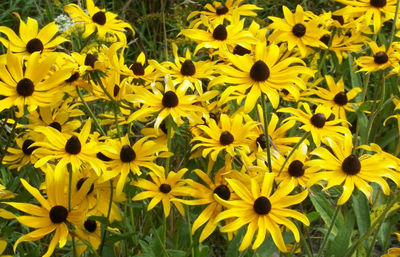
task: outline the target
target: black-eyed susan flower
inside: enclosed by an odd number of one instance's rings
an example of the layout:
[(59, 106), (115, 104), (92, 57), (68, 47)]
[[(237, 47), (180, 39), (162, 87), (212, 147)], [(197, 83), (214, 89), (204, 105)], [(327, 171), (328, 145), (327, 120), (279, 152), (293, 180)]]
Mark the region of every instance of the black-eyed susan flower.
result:
[(385, 45), (378, 46), (374, 41), (370, 41), (369, 45), (372, 51), (373, 56), (364, 56), (360, 57), (355, 60), (356, 64), (362, 68), (359, 71), (375, 72), (380, 70), (384, 70), (392, 66), (393, 64), (398, 62), (397, 54), (394, 50), (391, 44), (387, 50)]
[(159, 157), (165, 157), (169, 156), (167, 145), (158, 145), (147, 137), (143, 137), (133, 144), (131, 144), (127, 135), (118, 140), (107, 140), (105, 145), (109, 146), (101, 152), (105, 156), (111, 160), (107, 161), (108, 170), (100, 177), (100, 183), (111, 179), (119, 175), (118, 182), (116, 188), (116, 194), (118, 198), (121, 195), (128, 175), (131, 170), (134, 175), (142, 175), (142, 170), (140, 169), (146, 168), (156, 173), (162, 173), (162, 168), (153, 161)]
[(195, 61), (189, 49), (186, 49), (185, 57), (178, 56), (178, 47), (176, 44), (172, 44), (172, 46), (174, 57), (174, 62), (165, 62), (160, 65), (159, 63), (153, 60), (149, 61), (149, 63), (164, 75), (170, 74), (173, 82), (178, 83), (188, 83), (192, 90), (196, 90), (199, 94), (203, 94), (203, 85), (202, 80), (211, 80), (215, 77), (213, 75), (214, 71), (215, 61), (206, 60), (204, 61)]
[(81, 122), (77, 119), (70, 119), (84, 115), (83, 111), (77, 108), (81, 104), (77, 103), (73, 103), (73, 98), (68, 98), (61, 102), (55, 103), (50, 106), (40, 107), (35, 111), (28, 115), (29, 122), (27, 125), (27, 127), (33, 130), (38, 126), (49, 126), (54, 128), (63, 133), (71, 134), (81, 126)]
[(309, 165), (319, 167), (322, 171), (312, 176), (308, 182), (308, 187), (322, 180), (327, 181), (327, 185), (323, 189), (326, 190), (334, 186), (343, 185), (343, 192), (338, 200), (337, 204), (342, 205), (349, 199), (356, 186), (371, 202), (372, 197), (373, 187), (368, 183), (375, 182), (381, 187), (384, 194), (390, 195), (390, 187), (384, 178), (388, 178), (392, 180), (398, 185), (400, 182), (400, 176), (392, 168), (392, 162), (387, 160), (378, 154), (366, 154), (359, 157), (352, 153), (353, 147), (351, 134), (347, 134), (342, 140), (333, 140), (328, 138), (323, 141), (332, 151), (331, 153), (327, 148), (321, 147), (314, 150), (311, 154), (321, 159), (314, 159), (309, 161)]
[[(77, 224), (75, 232), (80, 241), (85, 241), (90, 244), (93, 249), (97, 250), (101, 242), (101, 230), (100, 223), (97, 221), (88, 217), (87, 218), (82, 220), (81, 224)], [(77, 241), (78, 248), (77, 246), (77, 251), (83, 253), (83, 251), (88, 247), (84, 244), (80, 245)]]
[(273, 42), (287, 42), (289, 51), (292, 51), (296, 46), (299, 50), (303, 58), (311, 51), (307, 47), (328, 48), (320, 39), (323, 35), (328, 34), (328, 32), (319, 27), (317, 19), (310, 18), (311, 15), (304, 11), (300, 5), (297, 5), (295, 13), (292, 13), (286, 6), (282, 6), (285, 19), (271, 16), (267, 17), (274, 22), (268, 26), (275, 30), (267, 39)]
[(134, 186), (144, 189), (145, 191), (139, 193), (132, 198), (132, 200), (137, 201), (145, 199), (152, 198), (151, 199), (147, 208), (148, 211), (152, 209), (160, 202), (162, 202), (164, 215), (167, 217), (169, 216), (171, 207), (171, 202), (173, 203), (181, 215), (186, 215), (182, 204), (178, 201), (174, 201), (177, 197), (182, 196), (188, 195), (187, 187), (185, 186), (186, 182), (182, 177), (186, 173), (188, 169), (184, 168), (176, 172), (172, 171), (171, 170), (165, 178), (165, 171), (161, 172), (162, 173), (150, 172), (148, 173), (152, 181), (145, 179), (140, 178), (138, 181), (132, 182)]
[(35, 52), (44, 53), (54, 51), (57, 46), (68, 40), (60, 36), (54, 37), (58, 31), (58, 28), (54, 21), (48, 24), (39, 31), (38, 30), (38, 23), (35, 19), (28, 17), (26, 24), (17, 14), (20, 21), (19, 30), (20, 37), (11, 29), (4, 26), (0, 26), (0, 32), (4, 34), (8, 37), (8, 40), (0, 37), (0, 41), (5, 47), (10, 49), (8, 50), (19, 55), (29, 55)]
[(238, 42), (254, 43), (257, 41), (252, 34), (244, 29), (244, 19), (240, 20), (237, 12), (236, 14), (236, 18), (232, 19), (231, 25), (217, 24), (219, 23), (211, 23), (207, 25), (207, 30), (192, 28), (194, 29), (185, 29), (181, 30), (180, 34), (185, 36), (193, 40), (197, 43), (194, 53), (197, 53), (198, 49), (205, 48), (217, 49), (220, 51), (225, 51), (234, 48)]
[[(311, 111), (310, 106), (306, 103), (301, 103), (298, 109), (290, 107), (279, 109), (278, 112), (283, 112), (293, 114), (285, 120), (295, 120), (304, 124), (299, 128), (311, 133), (312, 139), (316, 146), (320, 146), (321, 139), (326, 137), (339, 139), (340, 140), (342, 139), (344, 134), (351, 134), (349, 129), (340, 125), (343, 121), (334, 117), (330, 119), (331, 115), (333, 115), (332, 110), (328, 106), (320, 105), (315, 109), (314, 114)], [(300, 109), (302, 106), (305, 112)]]
[(135, 33), (130, 24), (117, 19), (117, 15), (111, 12), (106, 11), (105, 9), (101, 9), (95, 6), (93, 0), (86, 0), (86, 6), (88, 13), (85, 13), (78, 5), (74, 4), (69, 4), (64, 7), (64, 11), (70, 15), (71, 19), (77, 22), (83, 22), (85, 25), (85, 31), (82, 36), (85, 38), (97, 31), (97, 35), (101, 38), (105, 38), (107, 34), (118, 38), (119, 41), (126, 42), (126, 37), (124, 33), (124, 29), (126, 28), (132, 31), (133, 35)]
[(373, 25), (374, 33), (378, 33), (383, 23), (388, 20), (393, 19), (395, 15), (396, 5), (396, 0), (334, 0), (347, 6), (335, 12), (335, 14), (340, 15), (352, 15), (360, 19), (357, 19), (366, 25), (366, 26)]
[[(259, 10), (263, 9), (252, 4), (240, 4), (245, 0), (228, 0), (223, 3), (214, 0), (212, 4), (207, 4), (203, 7), (207, 10), (201, 11), (194, 11), (186, 18), (189, 20), (194, 17), (199, 15), (204, 16), (211, 22), (215, 22), (219, 24), (223, 24), (225, 19), (231, 22), (234, 10), (241, 16), (257, 16), (255, 10)], [(202, 22), (202, 18), (197, 18), (191, 22), (189, 26), (191, 29), (192, 27), (197, 28)]]
[[(347, 121), (346, 110), (349, 111), (354, 112), (354, 109), (349, 101), (352, 100), (362, 91), (361, 88), (353, 88), (349, 91), (345, 90), (343, 79), (344, 78), (340, 78), (336, 83), (332, 76), (326, 74), (325, 79), (328, 89), (321, 87), (314, 87), (311, 91), (315, 93), (319, 97), (315, 99), (310, 99), (310, 101), (322, 104), (331, 108), (333, 113), (337, 118)], [(347, 122), (343, 122), (342, 125), (344, 126), (348, 126)]]
[(192, 141), (196, 142), (191, 151), (193, 151), (201, 146), (202, 156), (205, 157), (210, 154), (211, 159), (215, 162), (221, 151), (224, 151), (232, 157), (236, 156), (238, 153), (245, 154), (250, 152), (250, 145), (255, 141), (258, 136), (255, 129), (257, 122), (253, 121), (247, 121), (243, 124), (243, 114), (236, 114), (235, 116), (231, 117), (225, 114), (221, 114), (219, 123), (218, 125), (214, 119), (210, 119), (208, 125), (200, 125), (197, 127), (204, 132), (204, 135), (200, 135), (193, 138)]
[(129, 69), (122, 68), (123, 73), (121, 74), (125, 74), (132, 77), (134, 79), (143, 79), (144, 81), (151, 82), (155, 81), (157, 77), (158, 76), (154, 67), (153, 66), (146, 63), (146, 57), (145, 55), (142, 51), (137, 57), (135, 62), (131, 63), (127, 68)]
[(91, 120), (89, 119), (85, 124), (79, 134), (75, 133), (72, 135), (63, 133), (52, 127), (40, 127), (36, 128), (36, 131), (41, 133), (45, 136), (46, 140), (36, 142), (31, 146), (39, 146), (39, 148), (35, 150), (35, 154), (37, 154), (39, 159), (35, 164), (35, 167), (41, 167), (51, 160), (57, 161), (55, 169), (56, 176), (57, 178), (62, 175), (61, 171), (70, 163), (74, 172), (78, 172), (83, 164), (89, 164), (96, 172), (99, 176), (105, 168), (105, 164), (101, 160), (96, 157), (96, 155), (99, 150), (96, 142), (92, 140), (88, 141), (91, 128)]
[(3, 157), (4, 164), (8, 164), (10, 169), (16, 169), (20, 172), (21, 168), (28, 164), (33, 164), (37, 161), (38, 157), (36, 154), (33, 154), (33, 151), (39, 147), (31, 145), (37, 140), (33, 133), (29, 133), (31, 134), (21, 135), (21, 137), (15, 137), (15, 141), (18, 147), (19, 148), (9, 147), (7, 150), (9, 154)]
[(36, 110), (38, 106), (48, 106), (61, 99), (63, 94), (56, 88), (62, 83), (71, 76), (71, 70), (60, 69), (49, 73), (58, 55), (53, 54), (41, 58), (40, 53), (36, 52), (30, 55), (24, 65), (22, 58), (15, 55), (8, 51), (7, 56), (7, 64), (0, 64), (0, 95), (5, 96), (0, 101), (0, 112), (15, 105), (18, 109), (17, 116), (21, 117), (24, 113), (24, 107), (27, 107), (28, 113)]
[[(158, 86), (152, 86), (151, 91), (142, 87), (134, 87), (134, 95), (127, 97), (127, 100), (136, 103), (140, 103), (142, 104), (141, 108), (136, 111), (128, 118), (127, 122), (130, 122), (134, 120), (144, 121), (150, 116), (157, 115), (155, 120), (154, 127), (158, 129), (163, 120), (170, 115), (176, 124), (181, 125), (183, 121), (182, 117), (198, 123), (202, 123), (201, 117), (208, 112), (202, 107), (194, 104), (201, 100), (205, 100), (193, 94), (187, 93), (189, 86), (187, 83), (179, 84), (176, 89), (170, 76), (166, 76), (165, 81), (165, 87), (158, 82)], [(161, 88), (165, 92), (162, 92), (157, 88)]]
[[(306, 188), (308, 180), (320, 169), (317, 167), (310, 167), (307, 162), (310, 158), (308, 152), (308, 148), (306, 144), (302, 143), (293, 153), (289, 158), (282, 170), (282, 167), (286, 159), (286, 157), (273, 149), (271, 152), (272, 161), (271, 159), (272, 166), (272, 170), (277, 174), (276, 181), (281, 185), (285, 185), (291, 183), (295, 186), (300, 185)], [(279, 174), (280, 170), (282, 172)]]
[(220, 102), (224, 103), (227, 97), (236, 91), (246, 94), (244, 110), (248, 114), (254, 107), (261, 94), (266, 94), (273, 107), (277, 109), (279, 102), (279, 91), (285, 89), (290, 92), (295, 96), (299, 96), (299, 91), (297, 87), (304, 89), (306, 88), (305, 83), (299, 75), (304, 74), (312, 75), (315, 73), (310, 69), (305, 67), (305, 63), (300, 59), (295, 57), (283, 57), (278, 46), (273, 44), (266, 46), (264, 42), (259, 42), (256, 46), (254, 56), (246, 55), (241, 56), (230, 54), (226, 54), (233, 66), (221, 65), (219, 69), (226, 75), (222, 79), (225, 83), (229, 83), (235, 85), (229, 87), (222, 93)]
[(226, 171), (223, 167), (214, 175), (214, 182), (208, 175), (199, 169), (193, 170), (202, 181), (204, 184), (191, 180), (187, 180), (190, 190), (190, 196), (196, 198), (192, 200), (181, 200), (181, 202), (187, 205), (208, 205), (199, 215), (194, 222), (192, 228), (192, 235), (202, 226), (205, 225), (200, 235), (199, 242), (202, 242), (210, 236), (213, 231), (217, 228), (218, 224), (215, 219), (222, 210), (222, 206), (216, 199), (214, 195), (215, 193), (220, 198), (227, 201), (233, 199), (233, 194), (225, 181), (224, 180)]
[[(43, 197), (39, 190), (33, 187), (21, 177), (21, 182), (25, 189), (42, 205), (38, 206), (30, 203), (14, 202), (7, 202), (7, 204), (19, 210), (32, 215), (33, 216), (17, 216), (18, 222), (26, 226), (34, 228), (35, 230), (27, 234), (20, 237), (14, 244), (14, 252), (21, 242), (38, 240), (55, 231), (44, 257), (50, 257), (57, 245), (62, 248), (66, 244), (69, 233), (69, 229), (67, 224), (71, 224), (75, 225), (80, 224), (84, 214), (82, 209), (79, 208), (79, 204), (89, 189), (89, 185), (85, 185), (78, 194), (72, 195), (70, 204), (71, 210), (69, 207), (68, 197), (65, 197), (66, 191), (65, 177), (60, 177), (60, 180), (55, 179), (52, 168), (47, 165), (46, 172), (46, 188), (47, 200)], [(63, 170), (64, 176), (67, 170)]]
[(293, 189), (293, 185), (287, 185), (279, 188), (273, 192), (274, 173), (265, 173), (261, 184), (254, 179), (250, 179), (248, 183), (244, 183), (236, 179), (226, 179), (228, 183), (239, 199), (228, 201), (218, 198), (218, 201), (228, 208), (216, 217), (216, 222), (230, 218), (233, 219), (220, 229), (223, 232), (233, 232), (238, 230), (239, 228), (247, 225), (247, 230), (238, 251), (242, 251), (249, 247), (256, 233), (256, 238), (251, 249), (257, 249), (264, 241), (267, 234), (269, 233), (278, 249), (283, 252), (287, 252), (287, 248), (283, 239), (281, 229), (279, 225), (283, 225), (293, 233), (296, 242), (300, 241), (300, 235), (296, 226), (288, 217), (296, 219), (309, 226), (309, 221), (305, 215), (287, 207), (302, 202), (307, 196), (309, 192), (305, 191), (296, 195), (288, 195)]

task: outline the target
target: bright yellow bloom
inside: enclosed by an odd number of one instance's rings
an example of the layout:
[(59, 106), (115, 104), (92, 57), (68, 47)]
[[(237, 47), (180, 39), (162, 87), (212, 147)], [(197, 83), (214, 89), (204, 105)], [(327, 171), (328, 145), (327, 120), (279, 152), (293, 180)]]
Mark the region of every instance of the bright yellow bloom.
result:
[(68, 40), (60, 36), (54, 37), (58, 31), (58, 28), (54, 21), (48, 24), (39, 31), (38, 30), (38, 23), (35, 19), (28, 17), (26, 24), (17, 13), (19, 20), (19, 31), (20, 37), (18, 37), (14, 31), (9, 28), (4, 26), (0, 26), (0, 32), (5, 34), (8, 38), (8, 40), (0, 37), (0, 42), (5, 46), (3, 47), (9, 48), (9, 52), (18, 53), (18, 55), (29, 55), (35, 52), (43, 53), (47, 53), (53, 51), (59, 45)]
[(164, 169), (161, 173), (151, 172), (148, 173), (150, 176), (153, 182), (142, 178), (132, 184), (145, 190), (138, 194), (131, 199), (135, 201), (152, 198), (149, 204), (147, 209), (148, 211), (152, 209), (160, 202), (162, 202), (165, 217), (168, 217), (170, 213), (171, 202), (174, 204), (181, 215), (186, 215), (182, 204), (178, 201), (174, 201), (177, 196), (184, 196), (189, 194), (185, 186), (186, 182), (182, 178), (188, 169), (184, 168), (177, 172), (171, 171), (168, 174), (166, 178)]
[(93, 0), (86, 0), (86, 7), (88, 11), (87, 15), (78, 5), (74, 4), (69, 4), (64, 7), (64, 11), (68, 13), (75, 22), (85, 22), (85, 31), (82, 36), (85, 38), (87, 37), (97, 30), (97, 34), (100, 38), (105, 39), (107, 33), (118, 38), (119, 41), (126, 42), (126, 37), (124, 33), (124, 28), (127, 28), (131, 30), (134, 35), (135, 33), (130, 24), (116, 19), (117, 15), (111, 12), (108, 12), (104, 9), (100, 9), (94, 5)]
[(310, 166), (317, 166), (323, 171), (316, 174), (308, 181), (308, 187), (322, 180), (327, 181), (324, 191), (336, 185), (343, 185), (343, 192), (336, 204), (340, 205), (344, 204), (350, 197), (355, 187), (365, 194), (367, 198), (371, 201), (373, 192), (373, 187), (367, 182), (372, 182), (377, 183), (381, 187), (384, 194), (390, 195), (390, 187), (384, 178), (389, 178), (399, 185), (400, 181), (400, 174), (392, 170), (392, 162), (381, 155), (377, 154), (372, 155), (366, 154), (358, 157), (352, 153), (353, 147), (351, 134), (347, 134), (343, 139), (335, 141), (328, 138), (323, 142), (332, 150), (333, 154), (327, 149), (322, 146), (314, 150), (311, 154), (319, 157), (321, 159), (314, 159), (308, 162)]
[(376, 43), (372, 41), (369, 44), (373, 54), (373, 56), (362, 56), (355, 60), (356, 64), (362, 68), (359, 71), (375, 72), (381, 70), (385, 70), (393, 65), (398, 62), (398, 54), (394, 51), (392, 43), (387, 50), (384, 44), (378, 47)]
[(296, 225), (287, 218), (290, 217), (296, 219), (308, 226), (310, 223), (305, 215), (294, 210), (288, 209), (287, 207), (301, 202), (308, 196), (308, 190), (296, 195), (287, 195), (294, 189), (292, 184), (285, 185), (272, 192), (274, 179), (274, 174), (270, 173), (265, 173), (261, 185), (253, 178), (249, 179), (248, 184), (235, 179), (226, 179), (233, 190), (240, 199), (236, 200), (226, 201), (220, 198), (216, 198), (228, 209), (219, 214), (216, 218), (216, 222), (230, 218), (235, 218), (231, 221), (228, 221), (226, 225), (221, 228), (221, 232), (232, 232), (236, 231), (243, 226), (248, 225), (246, 233), (238, 250), (242, 251), (249, 247), (252, 242), (254, 236), (256, 233), (256, 238), (251, 249), (257, 249), (264, 241), (267, 233), (270, 233), (274, 242), (280, 251), (287, 252), (287, 248), (283, 239), (279, 225), (283, 225), (293, 233), (296, 242), (300, 241), (300, 235)]

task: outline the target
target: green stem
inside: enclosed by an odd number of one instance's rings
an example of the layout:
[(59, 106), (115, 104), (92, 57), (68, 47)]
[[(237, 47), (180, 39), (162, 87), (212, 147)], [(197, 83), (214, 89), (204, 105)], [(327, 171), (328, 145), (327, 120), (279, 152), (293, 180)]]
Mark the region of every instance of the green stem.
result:
[(391, 32), (390, 38), (388, 42), (387, 49), (393, 41), (396, 29), (396, 26), (398, 14), (399, 8), (400, 0), (397, 0), (396, 5), (396, 7), (394, 19)]
[[(159, 242), (161, 246), (163, 252), (166, 257), (169, 257), (168, 252), (167, 252), (165, 247), (165, 243), (163, 243), (163, 240), (162, 240), (157, 232), (157, 231), (153, 223), (152, 218), (152, 217), (149, 218), (150, 222), (150, 223), (155, 235), (156, 235), (157, 239)], [(165, 224), (166, 219), (167, 218), (163, 217), (164, 223)], [(166, 227), (164, 227), (164, 231), (166, 231)]]
[(308, 138), (308, 136), (312, 133), (309, 131), (307, 131), (300, 140), (292, 149), (287, 157), (286, 157), (284, 162), (279, 171), (278, 176), (280, 175), (288, 161), (295, 151), (301, 144), (304, 140)]
[[(335, 37), (336, 32), (336, 28), (334, 28), (330, 36), (327, 48), (324, 51), (322, 56), (321, 61), (318, 66), (318, 71), (322, 72), (321, 71), (324, 66), (325, 68), (326, 56), (327, 55), (329, 51), (329, 47), (331, 46), (334, 35)], [(322, 76), (325, 74), (321, 74)]]
[(372, 256), (373, 251), (375, 246), (376, 240), (379, 233), (379, 231), (384, 221), (383, 218), (379, 223), (376, 230), (370, 245), (368, 253), (366, 257), (368, 257)]
[(358, 248), (361, 243), (374, 231), (376, 226), (380, 223), (381, 220), (385, 218), (389, 211), (393, 206), (393, 205), (399, 201), (400, 195), (397, 193), (395, 197), (392, 200), (392, 201), (388, 203), (386, 207), (382, 212), (375, 220), (371, 225), (364, 235), (360, 238), (351, 246), (349, 251), (348, 251), (344, 257), (351, 257), (353, 254)]
[(106, 222), (106, 226), (102, 235), (101, 243), (99, 249), (99, 255), (102, 256), (102, 253), (106, 237), (107, 237), (107, 232), (108, 232), (107, 228), (109, 224), (109, 219), (111, 211), (113, 196), (113, 184), (112, 180), (108, 180), (110, 181), (110, 195), (108, 208), (107, 213)]
[(264, 93), (261, 93), (261, 101), (264, 117), (264, 133), (266, 145), (267, 155), (268, 168), (270, 173), (272, 173), (271, 157), (271, 153), (269, 136), (268, 129), (268, 125), (270, 118), (270, 114), (268, 108), (268, 106), (265, 99)]
[(325, 235), (321, 246), (318, 253), (317, 257), (321, 257), (325, 248), (326, 245), (328, 241), (328, 239), (334, 226), (335, 222), (339, 212), (340, 208), (340, 206), (336, 206), (336, 208), (332, 218), (331, 223), (328, 229), (328, 230)]
[(185, 205), (185, 211), (186, 211), (188, 227), (190, 244), (191, 253), (192, 255), (190, 256), (194, 257), (195, 255), (193, 244), (192, 229), (191, 224), (190, 213), (188, 209), (188, 206)]
[[(167, 145), (168, 151), (171, 151), (172, 131), (172, 123), (173, 121), (171, 117), (172, 116), (168, 116), (165, 120), (166, 125), (167, 129)], [(167, 157), (165, 166), (165, 170), (166, 176), (167, 176), (170, 170), (171, 157)]]
[[(309, 257), (313, 257), (313, 254), (303, 234), (303, 233), (304, 232), (300, 233), (300, 237), (301, 243), (305, 249), (307, 253), (307, 256)], [(308, 236), (308, 233), (307, 228), (305, 228), (307, 236)]]
[(102, 128), (96, 117), (84, 99), (82, 93), (79, 89), (80, 88), (76, 87), (76, 90), (86, 110), (89, 114), (89, 115), (93, 120), (95, 124), (95, 126), (99, 129), (100, 133), (104, 136), (106, 136), (106, 134)]

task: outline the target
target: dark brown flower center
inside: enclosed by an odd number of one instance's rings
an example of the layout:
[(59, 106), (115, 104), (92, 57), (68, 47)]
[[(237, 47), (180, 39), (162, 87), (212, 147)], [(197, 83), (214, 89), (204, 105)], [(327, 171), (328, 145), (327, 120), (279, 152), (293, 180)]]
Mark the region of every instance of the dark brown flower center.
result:
[(227, 33), (226, 27), (225, 26), (221, 24), (222, 25), (219, 25), (214, 29), (213, 34), (213, 38), (216, 40), (222, 41), (226, 39), (228, 34)]
[[(87, 179), (88, 178), (82, 178), (77, 182), (76, 187), (76, 189), (79, 191), (83, 184)], [(94, 185), (92, 183), (89, 190), (87, 193), (88, 196), (94, 189)]]
[(260, 82), (264, 81), (268, 79), (270, 75), (270, 71), (268, 67), (265, 62), (259, 60), (255, 62), (251, 68), (250, 73), (250, 77), (255, 81)]
[(62, 129), (62, 128), (60, 123), (56, 122), (53, 122), (49, 124), (49, 127), (51, 127), (59, 131), (60, 133)]
[(79, 72), (77, 72), (73, 73), (67, 80), (64, 80), (68, 83), (71, 83), (77, 81), (80, 76)]
[(377, 8), (381, 8), (386, 6), (387, 2), (386, 0), (370, 0), (370, 5)]
[(120, 153), (120, 160), (125, 163), (128, 163), (135, 160), (136, 156), (136, 154), (132, 147), (128, 145), (124, 145), (121, 150)]
[(306, 31), (306, 27), (302, 24), (301, 23), (297, 23), (292, 29), (292, 33), (297, 37), (301, 37), (305, 35)]
[(253, 208), (256, 213), (260, 215), (265, 215), (269, 213), (272, 207), (270, 202), (268, 198), (263, 196), (262, 196), (258, 198), (257, 198), (254, 203)]
[(182, 75), (187, 76), (191, 76), (195, 74), (196, 70), (194, 63), (191, 60), (187, 59), (182, 63), (181, 69), (180, 71)]
[(222, 4), (216, 8), (216, 14), (218, 15), (222, 15), (228, 13), (229, 9), (224, 5)]
[(288, 168), (288, 172), (290, 175), (291, 176), (296, 177), (300, 177), (304, 175), (304, 166), (302, 162), (298, 160), (296, 160), (291, 162)]
[(281, 90), (281, 91), (285, 96), (289, 95), (289, 91), (288, 90), (284, 88), (284, 89)]
[(22, 149), (23, 153), (26, 155), (31, 155), (34, 150), (38, 148), (37, 146), (31, 147), (30, 147), (34, 142), (33, 140), (27, 139), (23, 142)]
[(117, 96), (120, 91), (120, 87), (117, 85), (115, 85), (113, 91), (113, 96), (116, 97), (117, 97)]
[(251, 51), (243, 47), (242, 46), (237, 44), (234, 49), (233, 51), (233, 55), (234, 54), (241, 56), (245, 55), (246, 54), (250, 54), (251, 52)]
[(168, 92), (164, 93), (162, 100), (162, 105), (167, 108), (171, 108), (176, 107), (179, 103), (178, 96), (174, 93), (176, 92), (170, 91), (166, 91)]
[(90, 67), (94, 68), (95, 63), (98, 59), (96, 55), (94, 54), (87, 54), (85, 59), (84, 64), (87, 66), (92, 66)]
[(40, 51), (40, 52), (43, 51), (44, 47), (44, 46), (40, 39), (36, 38), (34, 38), (29, 41), (26, 46), (27, 51), (32, 54), (32, 53)]
[(350, 175), (354, 175), (360, 172), (361, 168), (361, 164), (359, 160), (355, 155), (352, 154), (345, 158), (342, 164), (342, 169), (346, 174)]
[(263, 149), (266, 149), (266, 141), (265, 136), (266, 135), (262, 134), (256, 139), (256, 143)]
[(320, 128), (324, 127), (326, 120), (326, 119), (325, 115), (321, 113), (316, 113), (318, 114), (314, 114), (311, 118), (311, 121), (312, 125), (313, 125), (318, 128)]
[(168, 184), (164, 184), (164, 183), (160, 185), (159, 188), (160, 192), (164, 193), (165, 194), (169, 193), (171, 190), (171, 186)]
[(348, 102), (348, 100), (346, 92), (340, 92), (335, 95), (334, 99), (333, 99), (336, 104), (342, 106), (346, 105)]
[(214, 190), (213, 193), (218, 195), (221, 199), (225, 200), (229, 200), (231, 193), (229, 189), (226, 185), (221, 185), (217, 186)]
[(52, 207), (49, 213), (49, 216), (52, 222), (56, 224), (58, 224), (66, 221), (68, 216), (68, 210), (63, 206), (58, 205), (53, 207)]
[(80, 153), (81, 151), (81, 143), (78, 138), (74, 134), (67, 142), (65, 146), (65, 151), (70, 154), (75, 155)]
[(104, 25), (106, 22), (106, 16), (104, 12), (100, 11), (96, 13), (92, 16), (92, 21), (100, 25)]
[(230, 132), (226, 131), (225, 131), (221, 133), (219, 141), (220, 141), (221, 145), (226, 146), (224, 145), (228, 145), (232, 143), (233, 143), (234, 139), (234, 137)]
[(344, 20), (343, 16), (333, 15), (332, 15), (331, 19), (332, 17), (332, 19), (338, 21), (342, 26), (344, 24)]
[(326, 45), (327, 46), (328, 46), (330, 38), (330, 35), (328, 34), (323, 35), (320, 39), (320, 41)]
[(136, 76), (143, 76), (145, 74), (145, 70), (142, 64), (137, 62), (136, 62), (132, 64), (130, 68)]
[(379, 52), (374, 55), (374, 62), (377, 64), (382, 64), (386, 63), (389, 59), (386, 53), (382, 51)]
[(88, 219), (84, 222), (84, 226), (87, 231), (91, 233), (95, 232), (97, 228), (97, 224), (95, 220), (92, 220)]
[(25, 97), (31, 96), (33, 94), (34, 90), (34, 86), (33, 82), (30, 79), (26, 78), (22, 78), (17, 84), (16, 90), (19, 95)]
[(108, 162), (106, 161), (111, 161), (112, 159), (103, 154), (104, 153), (98, 152), (96, 155), (97, 158), (103, 161), (104, 161)]

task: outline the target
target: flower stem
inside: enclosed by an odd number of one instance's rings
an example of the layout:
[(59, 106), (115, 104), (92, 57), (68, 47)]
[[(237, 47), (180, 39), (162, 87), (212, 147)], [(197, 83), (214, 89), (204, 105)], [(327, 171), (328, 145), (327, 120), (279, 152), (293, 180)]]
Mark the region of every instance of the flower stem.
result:
[(264, 133), (266, 144), (267, 155), (268, 167), (270, 173), (272, 173), (271, 157), (270, 142), (268, 130), (268, 125), (270, 118), (270, 114), (268, 108), (268, 104), (267, 106), (264, 94), (265, 93), (261, 93), (261, 101), (264, 117)]
[(99, 255), (102, 256), (102, 253), (106, 237), (107, 237), (107, 228), (109, 224), (109, 219), (111, 211), (113, 195), (113, 184), (112, 180), (109, 180), (110, 184), (110, 195), (108, 208), (107, 213), (106, 222), (106, 226), (104, 229), (104, 233), (103, 231), (101, 243), (99, 249)]
[(190, 235), (189, 238), (190, 242), (191, 256), (195, 256), (193, 244), (192, 229), (191, 224), (190, 213), (188, 209), (188, 206), (185, 205), (185, 210), (187, 217), (188, 228), (189, 234)]
[(361, 243), (374, 231), (376, 226), (379, 225), (380, 221), (385, 218), (388, 213), (394, 204), (398, 202), (400, 198), (400, 195), (397, 193), (393, 199), (387, 204), (385, 209), (382, 212), (375, 220), (371, 225), (369, 228), (362, 237), (359, 238), (350, 248), (344, 257), (351, 257), (353, 254), (358, 248)]
[(89, 114), (89, 115), (93, 120), (95, 124), (95, 125), (103, 136), (107, 135), (106, 134), (102, 128), (96, 117), (84, 99), (82, 93), (79, 89), (80, 88), (76, 87), (76, 90), (85, 108)]
[(304, 140), (308, 138), (308, 136), (312, 133), (309, 131), (307, 131), (299, 141), (292, 149), (287, 157), (286, 157), (284, 162), (279, 171), (278, 176), (280, 175), (288, 161), (293, 154), (295, 150), (299, 147)]
[(337, 205), (331, 221), (331, 223), (328, 229), (328, 230), (325, 235), (321, 246), (318, 253), (317, 257), (321, 257), (323, 253), (325, 247), (328, 241), (328, 239), (334, 226), (335, 222), (339, 212), (340, 208), (341, 207)]
[(391, 32), (390, 39), (389, 37), (387, 48), (388, 48), (393, 41), (396, 29), (396, 23), (397, 21), (399, 8), (400, 0), (397, 0), (396, 5), (396, 7), (394, 19)]
[[(167, 145), (168, 151), (171, 151), (172, 131), (172, 124), (173, 120), (172, 120), (171, 116), (168, 116), (165, 120), (166, 125), (167, 129)], [(165, 166), (165, 170), (166, 176), (167, 176), (170, 170), (171, 158), (172, 157), (167, 157)]]

